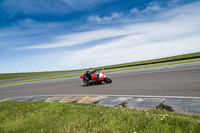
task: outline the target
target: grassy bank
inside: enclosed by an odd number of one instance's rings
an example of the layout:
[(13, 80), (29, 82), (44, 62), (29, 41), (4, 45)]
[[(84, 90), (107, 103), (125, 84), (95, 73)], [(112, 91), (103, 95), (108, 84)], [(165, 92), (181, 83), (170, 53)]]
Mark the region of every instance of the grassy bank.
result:
[(135, 66), (129, 67), (125, 67), (113, 69), (103, 70), (103, 72), (109, 72), (120, 71), (134, 69), (146, 68), (151, 67), (163, 66), (168, 65), (180, 64), (184, 63), (195, 62), (200, 61), (200, 58), (196, 58), (198, 59), (192, 59), (186, 60), (176, 61), (163, 63), (151, 64), (147, 65)]
[(103, 132), (107, 133), (116, 132), (123, 133), (127, 132), (131, 133), (135, 132), (139, 133), (148, 132), (160, 132), (165, 133), (174, 132), (179, 133), (198, 132), (200, 128), (200, 116), (192, 116), (180, 114), (166, 112), (158, 110), (142, 110), (128, 109), (119, 107), (115, 107), (111, 108), (92, 104), (62, 103), (56, 103), (34, 102), (7, 102), (3, 103), (0, 103), (0, 132), (3, 133), (14, 132), (18, 133), (25, 132), (29, 133), (34, 132), (42, 133), (45, 132), (75, 132), (88, 133)]
[(73, 74), (63, 75), (57, 76), (45, 77), (41, 78), (31, 79), (26, 80), (14, 81), (8, 82), (0, 83), (0, 85), (15, 84), (16, 83), (31, 82), (36, 81), (47, 80), (51, 79), (64, 78), (68, 77), (79, 76), (83, 74), (84, 73), (77, 73)]
[(102, 67), (100, 67), (100, 69), (103, 68), (107, 69), (105, 68), (111, 68), (123, 66), (135, 65), (140, 64), (151, 63), (155, 62), (168, 61), (181, 59), (186, 58), (195, 57), (200, 56), (200, 52), (195, 53), (187, 54), (186, 54), (174, 56), (163, 58), (156, 59), (143, 61), (135, 62), (121, 64), (113, 65)]
[(61, 74), (66, 73), (77, 72), (81, 70), (72, 70), (70, 71), (56, 71), (42, 72), (37, 72), (23, 73), (10, 73), (0, 74), (0, 80), (10, 79), (21, 78), (31, 77), (38, 76), (50, 75), (57, 74)]

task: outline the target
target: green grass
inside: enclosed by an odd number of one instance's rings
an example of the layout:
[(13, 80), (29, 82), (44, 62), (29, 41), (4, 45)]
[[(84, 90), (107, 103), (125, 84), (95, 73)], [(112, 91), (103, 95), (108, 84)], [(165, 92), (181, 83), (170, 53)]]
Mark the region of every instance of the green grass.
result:
[(79, 76), (83, 74), (84, 73), (77, 73), (73, 74), (63, 75), (57, 76), (47, 77), (32, 79), (25, 80), (15, 81), (0, 83), (0, 85), (14, 84), (17, 83), (30, 82), (37, 81), (46, 80), (59, 78), (63, 78), (75, 76)]
[(103, 70), (103, 72), (109, 72), (120, 71), (134, 69), (146, 68), (151, 67), (163, 66), (168, 65), (180, 64), (184, 63), (195, 62), (200, 61), (200, 58), (195, 58), (197, 59), (192, 59), (177, 61), (162, 63), (161, 63), (146, 65), (139, 66), (125, 67), (113, 69)]
[(150, 133), (158, 132), (167, 133), (171, 132), (182, 133), (190, 133), (188, 132), (197, 133), (200, 128), (200, 116), (195, 116), (166, 112), (158, 110), (150, 109), (152, 110), (140, 110), (130, 109), (119, 107), (112, 107), (112, 108), (90, 104), (64, 103), (56, 103), (34, 102), (5, 102), (0, 104), (0, 133), (8, 133), (12, 132), (19, 133), (36, 133), (50, 132), (61, 133), (68, 132), (95, 133), (99, 132), (106, 133), (127, 133), (139, 132), (143, 133), (147, 132)]
[(42, 72), (37, 72), (23, 73), (10, 73), (0, 74), (0, 80), (10, 79), (19, 78), (31, 77), (38, 76), (50, 75), (55, 74), (60, 74), (65, 73), (76, 72), (79, 70), (73, 70), (69, 71), (56, 71)]
[(185, 58), (192, 57), (200, 56), (200, 52), (198, 52), (196, 53), (186, 54), (180, 55), (169, 57), (157, 59), (155, 59), (144, 61), (134, 62), (121, 64), (106, 66), (102, 67), (98, 67), (101, 69), (102, 68), (109, 68), (122, 66), (133, 65), (147, 63), (157, 62), (162, 61), (166, 61), (170, 60), (179, 59)]

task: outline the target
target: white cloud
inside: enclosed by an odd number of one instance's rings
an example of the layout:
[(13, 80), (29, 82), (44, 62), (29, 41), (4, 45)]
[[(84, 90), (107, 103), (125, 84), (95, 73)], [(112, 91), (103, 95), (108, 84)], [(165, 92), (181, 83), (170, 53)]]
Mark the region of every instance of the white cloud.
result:
[[(197, 5), (190, 5), (175, 9), (174, 9), (168, 12), (162, 13), (156, 17), (160, 19), (160, 17), (165, 18), (161, 21), (159, 20), (153, 23), (146, 22), (139, 24), (130, 24), (126, 26), (122, 26), (118, 28), (109, 28), (98, 30), (83, 32), (62, 36), (56, 38), (56, 42), (54, 43), (45, 44), (22, 47), (19, 49), (41, 49), (54, 48), (70, 46), (79, 45), (84, 43), (88, 43), (94, 41), (100, 41), (103, 39), (111, 38), (130, 35), (131, 34), (135, 35), (136, 34), (140, 34), (145, 35), (141, 39), (141, 41), (150, 41), (155, 40), (153, 41), (165, 39), (163, 40), (165, 40), (173, 38), (173, 37), (182, 36), (186, 34), (191, 34), (198, 31), (198, 29), (200, 21), (200, 16), (198, 13), (200, 9)], [(136, 43), (135, 39), (133, 42)], [(136, 42), (139, 43), (141, 42)]]
[(136, 7), (135, 7), (130, 10), (130, 14), (143, 14), (155, 11), (157, 12), (163, 10), (163, 8), (159, 7), (161, 6), (156, 3), (149, 3), (149, 4), (145, 9), (141, 10), (140, 10)]
[[(200, 19), (200, 14), (199, 16), (200, 8), (200, 3), (194, 3), (196, 4), (186, 6), (171, 10), (170, 18), (166, 18), (161, 21), (159, 21), (137, 24), (133, 24), (123, 27), (120, 31), (125, 31), (132, 34), (121, 38), (115, 39), (111, 41), (106, 43), (102, 43), (93, 47), (82, 50), (71, 52), (68, 56), (62, 55), (63, 59), (60, 63), (62, 65), (67, 65), (73, 67), (75, 66), (85, 67), (84, 64), (87, 64), (87, 67), (101, 66), (105, 65), (136, 61), (158, 58), (176, 55), (179, 54), (190, 53), (195, 52), (199, 52), (200, 48), (200, 37), (199, 39), (200, 33), (200, 25), (199, 27)], [(164, 13), (160, 15), (164, 18)], [(166, 17), (168, 17), (168, 13), (166, 13)], [(71, 64), (68, 64), (69, 59)], [(138, 33), (140, 34), (133, 34)]]
[[(188, 17), (192, 19), (195, 19), (195, 16), (199, 17), (200, 16), (199, 11), (200, 2), (196, 2), (191, 4), (190, 4), (176, 8), (175, 8), (172, 10), (170, 10), (166, 12), (159, 14), (160, 16), (164, 16), (161, 18), (168, 18), (179, 17), (177, 16), (182, 17), (180, 16), (184, 17)], [(187, 21), (190, 21), (188, 18)]]
[(57, 42), (53, 43), (37, 45), (35, 45), (23, 47), (17, 48), (20, 49), (43, 49), (54, 48), (70, 46), (78, 45), (84, 43), (86, 43), (99, 40), (110, 38), (117, 37), (125, 35), (131, 34), (131, 31), (129, 31), (126, 29), (118, 30), (120, 29), (103, 29), (99, 30), (91, 31), (76, 33), (68, 35), (60, 36), (56, 38)]
[(89, 16), (88, 18), (88, 22), (103, 23), (107, 23), (111, 22), (116, 19), (118, 19), (124, 14), (122, 13), (113, 13), (109, 16), (105, 16), (101, 18), (101, 17), (97, 15), (93, 16)]
[[(79, 65), (79, 68), (84, 67), (89, 67), (102, 66), (106, 65), (122, 63), (136, 61), (151, 59), (164, 57), (187, 53), (190, 52), (198, 52), (200, 39), (199, 35), (193, 36), (188, 36), (182, 39), (176, 39), (151, 42), (145, 41), (144, 42), (139, 39), (143, 39), (143, 37), (141, 36), (132, 36), (132, 35), (119, 40), (116, 40), (112, 42), (97, 46), (88, 49), (72, 52), (66, 56), (62, 55), (58, 57), (63, 57), (63, 58), (60, 63), (60, 65), (62, 65), (67, 66), (72, 68), (75, 67), (77, 68)], [(137, 45), (137, 41), (138, 42), (142, 43), (139, 45)], [(68, 63), (70, 60), (70, 64)], [(133, 42), (135, 41), (136, 43)], [(190, 43), (193, 42), (192, 44)]]
[(141, 11), (141, 13), (145, 13), (151, 11), (160, 11), (161, 9), (159, 5), (151, 5), (145, 8), (145, 9)]
[(138, 8), (136, 7), (135, 7), (130, 10), (130, 14), (140, 14), (140, 12)]
[[(86, 47), (81, 50), (76, 50), (68, 52), (63, 52), (55, 53), (49, 57), (51, 57), (55, 59), (58, 65), (64, 66), (70, 69), (99, 66), (128, 62), (157, 58), (176, 55), (181, 54), (195, 52), (199, 52), (200, 48), (200, 37), (200, 13), (200, 2), (176, 8), (164, 13), (161, 13), (155, 17), (157, 17), (154, 22), (146, 22), (134, 24), (128, 24), (125, 26), (120, 26), (116, 28), (109, 29), (107, 28), (99, 30), (77, 33), (57, 37), (57, 42), (49, 44), (35, 45), (37, 46), (22, 47), (28, 49), (54, 48), (59, 47), (78, 45), (91, 42), (99, 40), (99, 44), (95, 46), (90, 47)], [(109, 38), (113, 37), (117, 37), (107, 42), (101, 42), (102, 39)], [(50, 55), (46, 55), (47, 60)], [(44, 59), (45, 55), (41, 58)]]

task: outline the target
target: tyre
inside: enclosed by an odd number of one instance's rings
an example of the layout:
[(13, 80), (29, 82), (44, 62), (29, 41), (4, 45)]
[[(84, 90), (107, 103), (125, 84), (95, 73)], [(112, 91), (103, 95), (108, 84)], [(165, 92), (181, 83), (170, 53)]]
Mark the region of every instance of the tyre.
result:
[(83, 82), (88, 86), (92, 84), (87, 80), (84, 79)]
[(92, 84), (89, 82), (86, 83), (88, 87), (89, 86)]
[(86, 83), (87, 82), (85, 77), (86, 77), (84, 73), (83, 78), (83, 82)]
[(106, 78), (105, 82), (108, 83), (112, 83), (112, 80), (110, 78)]

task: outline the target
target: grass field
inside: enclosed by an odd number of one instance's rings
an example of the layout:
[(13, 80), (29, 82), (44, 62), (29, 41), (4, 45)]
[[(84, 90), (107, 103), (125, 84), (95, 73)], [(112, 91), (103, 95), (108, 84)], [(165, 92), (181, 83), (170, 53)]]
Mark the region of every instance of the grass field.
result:
[(10, 79), (19, 78), (31, 77), (38, 76), (50, 75), (55, 74), (69, 73), (74, 72), (78, 72), (78, 70), (73, 70), (69, 71), (56, 71), (42, 72), (37, 72), (23, 73), (10, 73), (0, 74), (0, 80)]
[(174, 56), (163, 58), (156, 59), (143, 61), (135, 62), (121, 64), (106, 66), (102, 67), (98, 67), (101, 68), (99, 69), (106, 68), (104, 69), (109, 68), (122, 66), (134, 65), (139, 64), (149, 63), (163, 61), (167, 61), (172, 60), (185, 58), (192, 57), (200, 56), (200, 52), (198, 52), (196, 53), (186, 54)]
[[(16, 73), (4, 74), (0, 74), (0, 80), (10, 79), (21, 78), (29, 77), (46, 75), (59, 74), (73, 72), (78, 72), (74, 74), (61, 75), (57, 76), (44, 77), (35, 79), (24, 80), (20, 81), (16, 81), (1, 83), (0, 84), (1, 85), (9, 84), (27, 82), (43, 80), (51, 79), (68, 77), (82, 75), (83, 73), (84, 72), (77, 73), (80, 71), (86, 70), (87, 69), (83, 69), (81, 70), (63, 71), (44, 72), (23, 73)], [(136, 69), (150, 67), (161, 66), (168, 65), (185, 63), (192, 62), (200, 61), (200, 58), (195, 58), (197, 59), (190, 59), (178, 61), (169, 62), (152, 64), (146, 65), (135, 66), (129, 67), (116, 68), (114, 69), (103, 70), (103, 72), (109, 72), (127, 70), (132, 69)], [(122, 64), (108, 66), (95, 68), (88, 68), (91, 69), (103, 69), (115, 67), (131, 65), (147, 63), (162, 61), (164, 61), (176, 59), (180, 59), (190, 57), (200, 56), (200, 52), (196, 53), (188, 54), (176, 56), (165, 58), (158, 59), (145, 61), (137, 62)]]
[(29, 102), (5, 102), (0, 104), (0, 133), (8, 133), (12, 132), (19, 133), (42, 133), (46, 132), (51, 133), (51, 132), (60, 133), (65, 132), (74, 133), (78, 132), (83, 133), (95, 133), (99, 132), (104, 133), (127, 133), (146, 133), (144, 132), (153, 133), (157, 132), (168, 133), (172, 133), (170, 132), (179, 133), (195, 133), (199, 132), (200, 126), (200, 116), (195, 116), (172, 113), (154, 109), (148, 110), (141, 110), (129, 109), (118, 106), (112, 108), (90, 104), (65, 103), (61, 103)]

